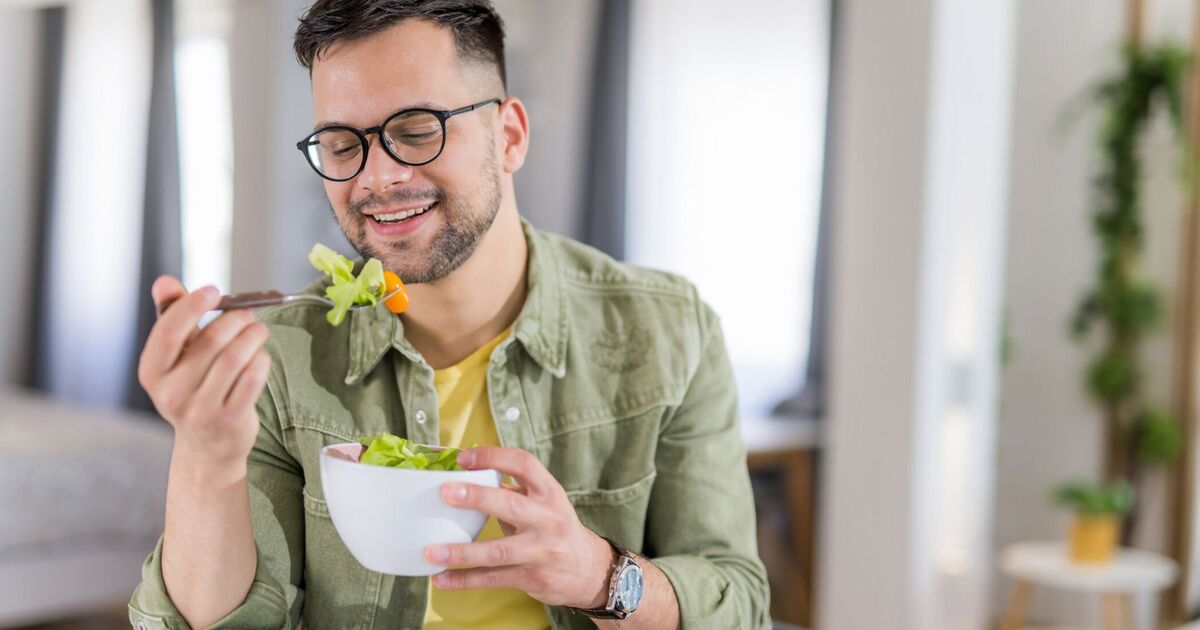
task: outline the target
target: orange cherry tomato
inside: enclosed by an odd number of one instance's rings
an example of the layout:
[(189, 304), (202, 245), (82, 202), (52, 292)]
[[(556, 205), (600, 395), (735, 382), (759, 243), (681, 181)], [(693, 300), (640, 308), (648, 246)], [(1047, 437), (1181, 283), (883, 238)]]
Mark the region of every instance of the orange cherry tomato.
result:
[(389, 271), (384, 271), (385, 289), (385, 294), (388, 294), (399, 288), (399, 292), (384, 302), (387, 308), (392, 312), (398, 314), (405, 312), (408, 308), (410, 304), (409, 298), (404, 288), (404, 283), (396, 273)]

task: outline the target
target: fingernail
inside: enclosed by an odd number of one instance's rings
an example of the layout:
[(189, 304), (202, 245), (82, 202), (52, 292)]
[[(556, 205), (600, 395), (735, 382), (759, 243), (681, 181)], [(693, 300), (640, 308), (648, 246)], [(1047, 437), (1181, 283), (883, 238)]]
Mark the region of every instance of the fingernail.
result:
[(207, 285), (198, 290), (199, 293), (203, 294), (205, 298), (211, 300), (220, 296), (220, 291), (216, 286), (212, 285)]
[(457, 457), (457, 461), (459, 465), (465, 468), (469, 468), (473, 466), (475, 462), (475, 453), (470, 450), (466, 450), (459, 453)]
[(462, 484), (452, 483), (450, 484), (446, 484), (446, 489), (445, 491), (448, 498), (457, 501), (461, 501), (465, 499), (467, 495), (467, 487)]
[(431, 563), (443, 563), (447, 561), (449, 556), (449, 552), (445, 547), (439, 546), (432, 546), (427, 549), (427, 557)]
[(433, 576), (433, 580), (438, 587), (444, 588), (448, 586), (449, 582), (448, 576), (444, 573), (440, 573)]

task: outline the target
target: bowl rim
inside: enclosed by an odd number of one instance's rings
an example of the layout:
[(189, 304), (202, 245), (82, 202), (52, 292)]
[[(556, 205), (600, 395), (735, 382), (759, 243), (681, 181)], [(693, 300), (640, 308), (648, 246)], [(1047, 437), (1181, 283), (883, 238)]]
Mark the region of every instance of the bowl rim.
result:
[[(347, 460), (343, 458), (330, 455), (326, 452), (335, 447), (354, 445), (366, 448), (359, 442), (342, 442), (323, 446), (319, 452), (320, 460), (350, 465), (356, 467), (364, 467), (376, 470), (385, 470), (402, 473), (422, 473), (434, 475), (450, 475), (455, 476), (473, 473), (492, 473), (502, 482), (502, 478), (497, 470), (491, 468), (447, 471), (404, 468), (385, 466), (380, 466)], [(441, 449), (448, 448), (444, 446), (426, 445), (417, 443), (418, 445)]]

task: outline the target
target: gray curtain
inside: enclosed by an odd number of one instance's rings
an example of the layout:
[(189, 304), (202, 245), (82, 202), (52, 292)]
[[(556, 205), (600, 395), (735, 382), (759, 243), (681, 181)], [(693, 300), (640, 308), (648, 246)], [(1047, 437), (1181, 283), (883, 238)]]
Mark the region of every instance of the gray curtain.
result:
[(815, 257), (809, 339), (809, 348), (802, 387), (798, 393), (778, 404), (774, 411), (777, 415), (814, 418), (823, 417), (826, 404), (826, 362), (827, 356), (828, 280), (830, 273), (830, 257), (829, 253), (831, 216), (835, 202), (833, 195), (833, 166), (837, 142), (834, 133), (838, 108), (837, 93), (838, 59), (836, 54), (839, 30), (839, 0), (830, 0), (829, 69), (827, 87), (827, 109), (818, 236)]
[(175, 91), (174, 60), (174, 13), (173, 0), (153, 0), (153, 56), (150, 112), (143, 213), (144, 217), (141, 251), (137, 332), (129, 384), (128, 403), (130, 407), (150, 410), (154, 407), (136, 379), (137, 357), (156, 319), (156, 311), (150, 296), (150, 285), (161, 274), (182, 275), (181, 197)]
[[(40, 92), (38, 96), (39, 126), (39, 146), (36, 200), (36, 260), (45, 261), (50, 250), (51, 216), (54, 206), (54, 186), (56, 171), (56, 150), (58, 139), (58, 120), (61, 107), (61, 86), (64, 62), (66, 9), (62, 6), (40, 10), (41, 48), (39, 59)], [(29, 346), (23, 383), (31, 388), (48, 389), (50, 381), (47, 354), (39, 350), (48, 347), (46, 321), (41, 315), (48, 312), (50, 299), (47, 292), (38, 290), (48, 279), (46, 265), (38, 265), (38, 281), (34, 282), (32, 292), (27, 303), (33, 305), (34, 312), (30, 320), (30, 337), (33, 341)]]
[(589, 118), (592, 122), (585, 161), (583, 214), (583, 240), (619, 260), (625, 257), (627, 100), (628, 88), (630, 0), (603, 0), (600, 4), (600, 21), (595, 53), (592, 91)]

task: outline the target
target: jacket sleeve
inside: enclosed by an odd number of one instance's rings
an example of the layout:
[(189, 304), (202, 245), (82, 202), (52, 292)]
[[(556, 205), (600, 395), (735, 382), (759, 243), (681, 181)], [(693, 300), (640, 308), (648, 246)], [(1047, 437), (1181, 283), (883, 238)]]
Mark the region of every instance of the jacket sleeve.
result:
[[(211, 627), (216, 628), (248, 628), (292, 629), (298, 623), (303, 599), (304, 521), (302, 498), (303, 476), (299, 465), (284, 447), (278, 412), (268, 386), (257, 403), (260, 427), (256, 443), (248, 459), (248, 476), (252, 519), (258, 559), (255, 577), (243, 603)], [(138, 630), (160, 629), (179, 630), (190, 627), (169, 598), (162, 574), (162, 537), (143, 565), (142, 580), (133, 593), (128, 607), (131, 626)]]
[(657, 476), (652, 490), (647, 527), (647, 551), (672, 584), (679, 606), (683, 629), (722, 628), (770, 628), (769, 591), (765, 569), (757, 554), (755, 511), (744, 446), (740, 434), (735, 385), (717, 315), (699, 301), (700, 354), (683, 400), (662, 425), (656, 459)]

